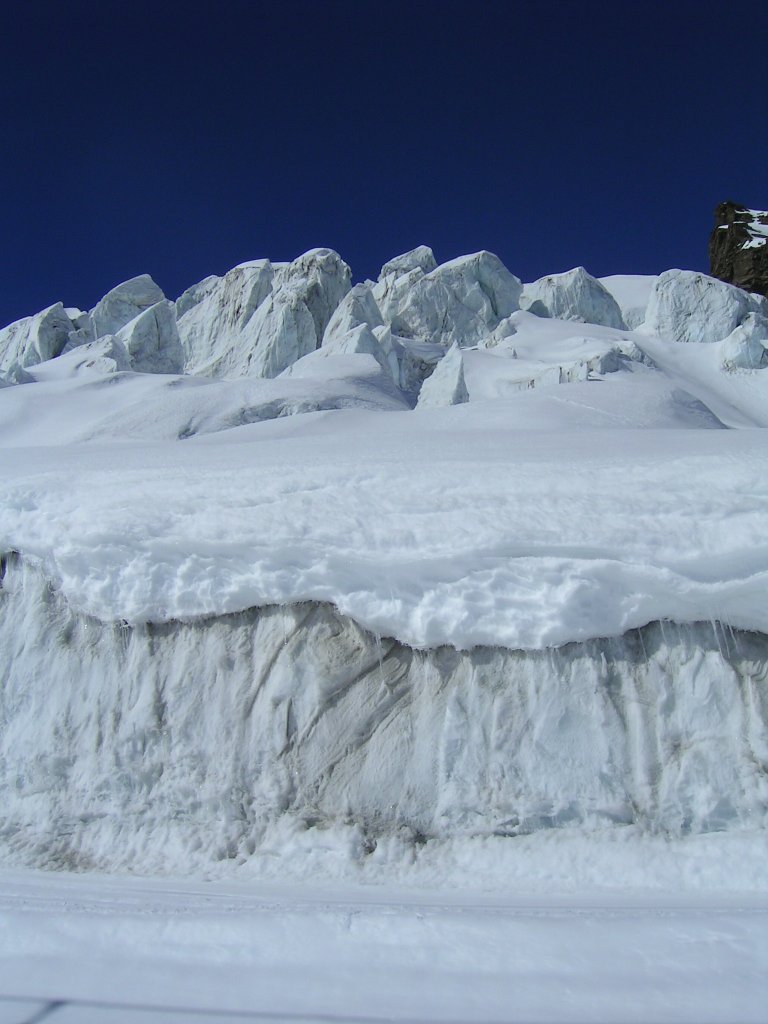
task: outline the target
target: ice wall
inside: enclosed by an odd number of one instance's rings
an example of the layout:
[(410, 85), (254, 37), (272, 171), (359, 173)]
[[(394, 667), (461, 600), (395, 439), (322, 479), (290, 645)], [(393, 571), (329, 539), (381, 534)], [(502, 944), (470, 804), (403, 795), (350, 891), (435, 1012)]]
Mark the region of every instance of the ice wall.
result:
[(78, 616), (36, 568), (11, 555), (4, 560), (0, 604), (0, 648), (3, 652), (0, 716), (0, 856), (12, 862), (75, 869), (177, 870), (265, 855), (264, 831), (281, 816), (318, 832), (338, 823), (357, 823), (371, 851), (384, 836), (441, 837), (496, 834), (512, 836), (569, 825), (594, 830), (630, 824), (669, 834), (759, 828), (768, 822), (768, 637), (707, 624), (656, 623), (618, 638), (525, 652), (485, 647), (459, 653), (448, 646), (421, 652), (369, 634), (326, 604), (314, 603), (265, 608), (201, 621), (130, 627)]

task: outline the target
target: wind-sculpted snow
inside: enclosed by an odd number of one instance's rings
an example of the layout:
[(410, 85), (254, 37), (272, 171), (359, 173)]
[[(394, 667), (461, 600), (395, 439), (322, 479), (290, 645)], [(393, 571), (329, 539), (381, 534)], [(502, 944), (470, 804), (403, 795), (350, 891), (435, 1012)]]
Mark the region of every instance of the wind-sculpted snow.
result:
[(486, 647), (463, 653), (447, 647), (420, 653), (390, 639), (378, 639), (323, 603), (272, 607), (188, 624), (107, 625), (77, 614), (40, 573), (13, 557), (5, 560), (0, 601), (0, 644), (5, 660), (0, 709), (0, 796), (4, 811), (0, 845), (5, 858), (51, 868), (175, 870), (269, 854), (268, 829), (278, 821), (291, 822), (294, 830), (311, 830), (321, 845), (325, 828), (356, 825), (367, 853), (391, 836), (420, 841), (468, 836), (513, 836), (556, 828), (596, 830), (629, 826), (672, 834), (764, 828), (768, 803), (768, 639), (715, 626), (655, 624), (619, 637), (530, 653)]
[(117, 339), (108, 337), (76, 348), (62, 357), (30, 368), (30, 378), (40, 385), (14, 389), (0, 411), (0, 447), (49, 446), (86, 442), (175, 441), (275, 418), (343, 408), (405, 410), (409, 405), (377, 363), (368, 356), (333, 356), (316, 363), (312, 373), (303, 359), (292, 366), (287, 375), (274, 380), (249, 379), (219, 381), (203, 378), (124, 372), (129, 366), (129, 356)]

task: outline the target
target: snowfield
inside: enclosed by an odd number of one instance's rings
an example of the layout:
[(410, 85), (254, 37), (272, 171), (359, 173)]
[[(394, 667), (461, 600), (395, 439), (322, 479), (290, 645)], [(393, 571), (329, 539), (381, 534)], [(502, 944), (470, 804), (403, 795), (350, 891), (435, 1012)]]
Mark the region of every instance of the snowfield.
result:
[(681, 894), (472, 894), (380, 885), (373, 889), (354, 886), (216, 883), (38, 875), (15, 872), (6, 875), (0, 897), (0, 991), (15, 995), (15, 1002), (0, 999), (0, 1021), (24, 1024), (49, 1010), (51, 1020), (72, 1024), (254, 1024), (258, 1022), (365, 1024), (408, 1022), (560, 1024), (564, 1022), (668, 1024), (762, 1023), (767, 996), (768, 904), (765, 897), (724, 894), (706, 900)]
[[(257, 259), (192, 286), (174, 304), (146, 274), (116, 287), (89, 312), (59, 303), (0, 331), (0, 860), (6, 866), (0, 903), (6, 926), (0, 991), (19, 997), (19, 1021), (30, 997), (80, 998), (83, 1006), (55, 1009), (59, 1020), (107, 1019), (106, 994), (131, 1005), (122, 960), (152, 974), (148, 1005), (274, 1013), (277, 1019), (751, 1021), (765, 1018), (765, 906), (768, 793), (768, 301), (703, 275), (674, 269), (653, 277), (593, 277), (582, 267), (524, 285), (487, 251), (439, 264), (424, 245), (385, 264), (378, 282), (356, 283), (338, 253), (315, 249), (287, 265)], [(329, 879), (343, 888), (323, 902), (216, 888), (208, 898), (195, 889), (12, 874), (17, 867), (221, 878), (217, 886)], [(184, 1002), (182, 972), (216, 960)], [(73, 968), (77, 956), (103, 958), (98, 983)], [(118, 921), (111, 938), (87, 938), (106, 914)], [(388, 885), (377, 898), (343, 886)]]

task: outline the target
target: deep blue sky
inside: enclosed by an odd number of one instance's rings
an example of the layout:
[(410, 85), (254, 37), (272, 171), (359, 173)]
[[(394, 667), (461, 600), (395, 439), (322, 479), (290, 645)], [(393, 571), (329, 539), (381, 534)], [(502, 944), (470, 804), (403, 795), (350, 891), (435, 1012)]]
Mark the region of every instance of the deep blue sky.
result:
[(376, 276), (382, 261), (423, 241), (433, 246), (439, 261), (487, 247), (525, 281), (583, 263), (593, 274), (657, 272), (671, 266), (707, 270), (706, 246), (715, 203), (730, 197), (755, 207), (768, 208), (768, 79), (765, 68), (768, 4), (685, 2), (483, 2), (231, 0), (205, 3), (5, 0), (0, 41), (0, 196), (0, 324), (58, 301), (87, 308), (115, 283), (148, 271), (171, 298), (195, 281), (250, 258), (289, 259), (316, 245), (333, 246), (352, 266), (355, 279)]

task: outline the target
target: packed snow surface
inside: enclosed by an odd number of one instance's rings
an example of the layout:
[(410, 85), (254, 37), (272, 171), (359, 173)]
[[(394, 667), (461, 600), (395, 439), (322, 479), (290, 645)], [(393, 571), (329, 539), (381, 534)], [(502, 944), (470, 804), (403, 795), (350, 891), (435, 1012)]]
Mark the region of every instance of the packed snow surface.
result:
[(706, 896), (679, 893), (494, 894), (406, 888), (391, 884), (373, 889), (352, 885), (295, 885), (235, 882), (207, 884), (180, 878), (167, 881), (6, 872), (0, 875), (0, 1020), (14, 1024), (46, 1019), (71, 1024), (254, 1024), (260, 1022), (403, 1022), (571, 1024), (763, 1024), (768, 995), (768, 902), (748, 892)]

